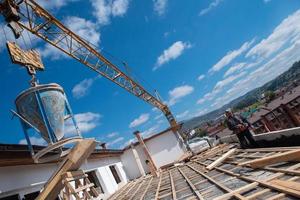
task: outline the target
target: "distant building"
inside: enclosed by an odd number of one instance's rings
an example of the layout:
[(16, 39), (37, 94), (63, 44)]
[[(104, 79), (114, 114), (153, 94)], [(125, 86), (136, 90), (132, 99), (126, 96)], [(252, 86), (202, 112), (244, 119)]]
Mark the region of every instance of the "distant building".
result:
[(285, 129), (300, 126), (300, 85), (282, 94), (278, 97), (264, 106), (260, 107), (257, 112), (253, 113), (248, 119), (251, 124), (253, 125), (253, 129), (254, 133), (258, 134), (273, 131)]

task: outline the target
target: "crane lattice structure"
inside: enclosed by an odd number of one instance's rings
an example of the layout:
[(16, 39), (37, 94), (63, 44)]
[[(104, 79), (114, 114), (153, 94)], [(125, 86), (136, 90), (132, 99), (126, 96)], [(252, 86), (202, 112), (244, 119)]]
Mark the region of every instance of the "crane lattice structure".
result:
[(15, 0), (3, 0), (0, 6), (0, 10), (6, 21), (9, 27), (13, 30), (15, 37), (19, 37), (24, 29), (37, 36), (61, 51), (113, 82), (137, 97), (141, 99), (162, 111), (173, 129), (175, 131), (178, 127), (176, 120), (167, 105), (150, 93), (134, 80), (123, 72), (114, 64), (102, 55), (100, 51), (96, 50), (96, 47), (85, 40), (69, 29), (37, 3), (33, 0), (21, 0), (18, 2)]

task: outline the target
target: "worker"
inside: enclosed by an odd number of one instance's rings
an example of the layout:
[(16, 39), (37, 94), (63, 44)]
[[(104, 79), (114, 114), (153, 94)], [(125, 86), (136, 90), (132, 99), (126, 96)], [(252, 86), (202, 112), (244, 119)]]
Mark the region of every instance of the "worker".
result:
[(250, 124), (246, 119), (241, 119), (233, 114), (231, 110), (232, 109), (227, 109), (225, 112), (226, 119), (225, 122), (229, 130), (233, 131), (234, 134), (238, 137), (241, 148), (245, 148), (249, 146), (254, 147), (258, 147), (258, 145), (256, 141), (254, 139), (249, 129), (251, 125)]

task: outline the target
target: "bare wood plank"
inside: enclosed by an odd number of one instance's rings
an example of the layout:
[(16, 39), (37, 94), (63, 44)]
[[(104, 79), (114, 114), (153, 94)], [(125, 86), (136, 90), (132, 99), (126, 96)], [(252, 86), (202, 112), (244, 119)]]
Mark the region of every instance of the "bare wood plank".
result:
[(177, 168), (182, 175), (186, 180), (188, 184), (191, 188), (194, 193), (198, 198), (200, 200), (204, 200), (204, 198), (198, 190), (189, 179), (180, 168)]
[(155, 196), (155, 200), (158, 200), (160, 187), (162, 178), (162, 174), (160, 172), (159, 176), (160, 176), (157, 188)]
[(279, 200), (284, 199), (285, 195), (284, 193), (280, 193), (280, 194), (275, 195), (268, 198), (265, 200)]
[(141, 200), (143, 200), (145, 196), (146, 195), (149, 188), (152, 182), (153, 178), (152, 176), (146, 188), (145, 189), (145, 190), (142, 195), (140, 199)]
[[(223, 190), (229, 193), (230, 193), (233, 191), (224, 185), (215, 180), (209, 176), (198, 170), (192, 166), (188, 164), (187, 166), (194, 170), (194, 171), (198, 173), (204, 177), (217, 186)], [(233, 197), (234, 196), (239, 199), (243, 200), (247, 199), (241, 195), (237, 193), (233, 193)]]
[(173, 200), (176, 200), (178, 198), (176, 196), (176, 192), (173, 178), (171, 172), (171, 170), (169, 170), (170, 182), (171, 182), (172, 194)]
[(96, 144), (95, 140), (91, 139), (84, 139), (76, 144), (76, 145), (64, 160), (61, 165), (48, 181), (44, 188), (37, 198), (35, 199), (38, 200), (52, 200), (56, 198), (63, 187), (62, 178), (61, 176), (66, 172), (72, 170), (70, 171), (78, 170), (78, 169), (86, 159), (93, 151), (95, 148)]
[(295, 181), (283, 180), (275, 179), (268, 182), (270, 182), (270, 183), (280, 186), (293, 190), (295, 190), (299, 192), (300, 192), (300, 183)]
[(233, 155), (235, 153), (236, 149), (232, 149), (230, 150), (226, 153), (224, 154), (219, 158), (212, 163), (208, 166), (207, 165), (206, 169), (211, 170), (215, 167), (218, 166), (225, 160), (229, 157)]
[[(255, 179), (238, 174), (235, 173), (228, 170), (226, 170), (222, 168), (216, 167), (215, 169), (219, 171), (221, 171), (227, 174), (232, 175), (244, 180), (252, 182), (256, 182), (263, 186), (271, 189), (276, 190), (283, 193), (291, 195), (295, 197), (300, 198), (300, 192), (298, 191), (283, 187), (278, 185), (272, 184), (271, 183), (267, 181), (263, 181), (256, 179)], [(198, 163), (202, 165), (206, 165), (206, 164), (195, 161)]]
[(232, 191), (232, 192), (225, 194), (214, 199), (215, 200), (225, 200), (229, 199), (233, 196), (237, 194), (238, 194), (249, 191), (250, 190), (258, 186), (258, 183), (254, 182), (255, 183), (251, 183), (237, 189)]
[(249, 166), (254, 169), (264, 167), (268, 165), (274, 164), (282, 162), (293, 161), (299, 160), (300, 158), (300, 150), (298, 149), (296, 150), (289, 151), (282, 153), (276, 154), (272, 156), (267, 157), (253, 160), (238, 164), (241, 166)]

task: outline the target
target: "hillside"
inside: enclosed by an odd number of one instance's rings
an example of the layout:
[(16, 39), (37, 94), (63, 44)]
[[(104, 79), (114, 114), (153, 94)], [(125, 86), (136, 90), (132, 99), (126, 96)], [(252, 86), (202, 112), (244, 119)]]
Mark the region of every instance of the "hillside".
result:
[(285, 87), (291, 85), (291, 83), (295, 81), (299, 82), (300, 80), (300, 61), (294, 63), (287, 71), (260, 87), (252, 90), (247, 93), (244, 95), (233, 100), (227, 104), (220, 108), (204, 115), (200, 116), (184, 121), (183, 130), (189, 129), (198, 126), (203, 122), (212, 120), (218, 117), (223, 114), (226, 109), (231, 108), (239, 108), (239, 109), (250, 105), (256, 102), (261, 96), (265, 92), (270, 90), (274, 91), (283, 87)]

